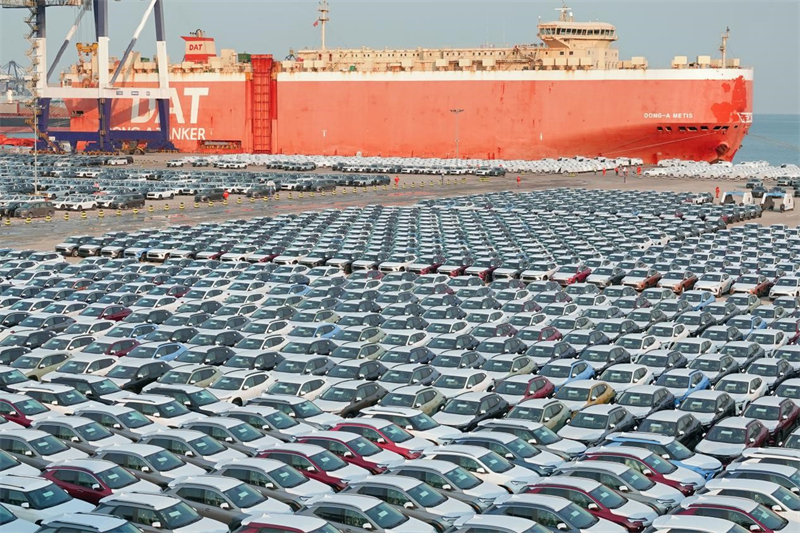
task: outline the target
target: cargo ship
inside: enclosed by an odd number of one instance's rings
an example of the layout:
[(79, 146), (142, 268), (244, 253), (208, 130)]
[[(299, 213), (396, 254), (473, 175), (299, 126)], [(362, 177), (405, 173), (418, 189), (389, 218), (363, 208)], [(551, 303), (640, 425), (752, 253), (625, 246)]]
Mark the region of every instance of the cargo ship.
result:
[[(562, 8), (556, 21), (538, 23), (538, 43), (504, 47), (386, 49), (336, 49), (325, 46), (325, 27), (329, 20), (326, 0), (318, 8), (323, 41), (320, 49), (296, 51), (279, 62), (270, 55), (246, 55), (224, 48), (217, 54), (215, 40), (199, 30), (186, 37), (184, 61), (170, 64), (171, 139), (179, 151), (197, 153), (266, 153), (528, 160), (576, 156), (633, 157), (651, 163), (673, 158), (702, 161), (732, 160), (752, 122), (753, 70), (726, 56), (727, 33), (722, 35), (721, 58), (676, 56), (668, 68), (651, 68), (645, 56), (622, 60), (614, 44), (619, 35), (613, 24), (576, 21), (569, 7)], [(111, 128), (144, 130), (157, 128), (155, 100), (114, 101)], [(137, 55), (125, 66), (122, 84), (157, 87), (156, 63)], [(67, 100), (73, 131), (96, 129), (98, 116), (94, 102)], [(62, 74), (62, 85), (91, 86), (98, 79), (90, 57)]]

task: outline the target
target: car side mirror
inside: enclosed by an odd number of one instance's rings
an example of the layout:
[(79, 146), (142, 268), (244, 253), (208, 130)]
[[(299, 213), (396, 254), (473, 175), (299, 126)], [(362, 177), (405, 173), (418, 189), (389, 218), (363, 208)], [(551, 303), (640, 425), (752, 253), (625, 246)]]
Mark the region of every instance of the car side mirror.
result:
[(24, 509), (28, 509), (30, 508), (30, 504), (27, 502), (23, 502), (19, 505)]
[(368, 522), (367, 522), (362, 525), (362, 529), (368, 530), (372, 530), (373, 528), (372, 524)]
[(614, 429), (616, 428), (616, 424), (610, 424), (609, 427), (609, 429)]
[(141, 468), (141, 472), (146, 473), (152, 472), (151, 471), (150, 467), (146, 466), (144, 466)]
[(651, 476), (653, 475), (653, 471), (648, 469), (644, 469), (642, 473), (646, 476)]
[(481, 409), (483, 410), (480, 410), (480, 414), (483, 415), (487, 414), (487, 411), (485, 409)]
[(720, 407), (716, 410), (720, 413), (723, 413), (725, 411), (724, 407)]
[(599, 506), (595, 503), (594, 504), (593, 502), (588, 504), (588, 510), (593, 511), (599, 510)]
[(415, 507), (413, 503), (409, 501), (408, 501), (404, 503), (403, 507), (406, 509), (414, 509)]
[(375, 441), (379, 444), (385, 444), (386, 442), (385, 438), (381, 437), (380, 437)]
[(443, 484), (441, 488), (441, 489), (446, 491), (450, 491), (452, 490), (452, 486), (449, 484)]
[(618, 490), (621, 492), (629, 492), (629, 488), (625, 485), (621, 485)]
[(347, 458), (351, 458), (353, 457), (353, 453), (350, 451), (346, 451), (343, 453), (343, 457)]
[(309, 472), (316, 472), (316, 468), (313, 466), (308, 466), (307, 468), (306, 466), (306, 471)]
[(486, 469), (483, 467), (479, 467), (476, 469), (476, 473), (481, 474), (486, 474)]
[(230, 508), (230, 504), (226, 502), (221, 502), (219, 507), (223, 510), (229, 510)]
[(30, 450), (26, 450), (22, 453), (26, 456), (31, 457), (33, 456), (33, 452)]
[(685, 431), (683, 430), (679, 430), (679, 436), (683, 436), (685, 435)]
[(750, 531), (755, 532), (762, 531), (762, 529), (756, 524), (754, 524), (749, 527), (749, 529)]
[(118, 430), (122, 429), (122, 428), (121, 424), (117, 423), (115, 423), (112, 425), (112, 429), (114, 429)]
[(194, 457), (195, 455), (195, 453), (191, 450), (187, 450), (184, 455), (187, 457)]
[(47, 365), (43, 363), (38, 366), (39, 370), (40, 369), (46, 368)]
[(568, 530), (568, 526), (565, 523), (561, 522), (556, 526), (559, 531), (566, 531)]
[(232, 437), (228, 436), (229, 437), (225, 437), (224, 441), (227, 443), (233, 443), (234, 441), (234, 439)]
[(76, 443), (80, 442), (80, 439), (76, 436), (74, 436), (70, 438), (70, 442)]
[(779, 505), (776, 504), (771, 507), (771, 508), (774, 512), (781, 513), (779, 512), (784, 512), (784, 509)]
[(507, 453), (503, 456), (507, 459), (514, 459), (514, 455), (511, 453)]
[(594, 401), (598, 400), (597, 399), (597, 396), (593, 395), (592, 397), (591, 395), (591, 400)]
[(411, 382), (411, 384), (415, 384), (419, 383), (419, 379), (412, 379)]
[(755, 443), (755, 438), (752, 437), (747, 441), (751, 444)]
[(95, 483), (91, 485), (92, 490), (99, 491), (103, 490), (102, 489), (102, 486), (99, 484), (97, 483)]

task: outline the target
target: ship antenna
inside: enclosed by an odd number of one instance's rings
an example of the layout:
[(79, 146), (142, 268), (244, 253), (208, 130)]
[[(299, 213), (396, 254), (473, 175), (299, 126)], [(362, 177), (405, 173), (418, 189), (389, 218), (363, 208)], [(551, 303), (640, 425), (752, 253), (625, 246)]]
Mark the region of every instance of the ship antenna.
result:
[(727, 42), (729, 38), (730, 34), (730, 28), (726, 26), (726, 31), (722, 35), (722, 41), (721, 45), (719, 49), (722, 55), (722, 68), (726, 68), (727, 64), (726, 62), (727, 50)]
[(328, 16), (329, 8), (327, 0), (320, 0), (318, 10), (319, 14), (318, 21), (321, 26), (321, 49), (326, 51), (326, 23), (330, 20)]

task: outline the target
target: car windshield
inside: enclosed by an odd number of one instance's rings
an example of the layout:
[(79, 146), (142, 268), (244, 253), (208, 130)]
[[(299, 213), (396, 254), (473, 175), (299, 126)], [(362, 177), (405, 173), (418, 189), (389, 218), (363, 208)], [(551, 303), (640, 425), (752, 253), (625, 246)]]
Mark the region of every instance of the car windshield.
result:
[(511, 371), (512, 366), (514, 362), (513, 360), (502, 360), (490, 359), (481, 367), (482, 369), (490, 372), (494, 372), (507, 373)]
[(755, 362), (749, 366), (747, 370), (748, 373), (763, 376), (778, 376), (780, 370), (778, 364), (763, 364)]
[(702, 413), (711, 413), (715, 412), (717, 404), (715, 399), (706, 399), (696, 398), (690, 395), (682, 402), (680, 408), (682, 411)]
[(356, 393), (356, 389), (331, 387), (319, 396), (321, 400), (336, 402), (351, 402), (355, 397)]
[(39, 510), (48, 509), (66, 503), (72, 499), (66, 492), (52, 483), (44, 487), (34, 490), (26, 492), (27, 499), (31, 507)]
[(243, 378), (239, 378), (226, 376), (221, 377), (210, 386), (210, 388), (224, 390), (239, 390), (243, 382)]
[(615, 403), (626, 406), (639, 407), (651, 407), (653, 400), (653, 394), (627, 391), (621, 394)]
[(594, 362), (608, 362), (611, 358), (611, 352), (606, 350), (598, 349), (589, 349), (580, 354), (580, 359), (587, 361)]
[(613, 490), (601, 484), (599, 487), (589, 492), (589, 493), (592, 498), (603, 506), (609, 509), (617, 509), (628, 503), (628, 500)]
[(426, 483), (421, 483), (407, 490), (408, 495), (416, 501), (423, 508), (430, 508), (438, 506), (447, 501), (448, 499), (441, 494), (435, 489)]
[(411, 394), (389, 393), (382, 399), (381, 399), (380, 403), (382, 406), (403, 407), (411, 407), (413, 404), (416, 397), (415, 394)]
[(250, 442), (259, 439), (263, 435), (248, 423), (242, 423), (232, 427), (228, 431), (242, 442)]
[(381, 430), (385, 437), (389, 440), (394, 443), (400, 443), (405, 442), (412, 439), (414, 437), (406, 431), (394, 424), (384, 426)]
[(259, 504), (265, 501), (266, 498), (246, 484), (243, 483), (222, 493), (239, 509), (246, 509)]
[(773, 497), (788, 509), (795, 511), (800, 511), (800, 496), (783, 487), (778, 487), (772, 494)]
[(616, 343), (616, 345), (621, 346), (627, 349), (632, 350), (637, 350), (642, 348), (643, 342), (643, 338), (635, 337), (621, 337)]
[(743, 414), (744, 417), (753, 418), (760, 420), (778, 420), (780, 415), (780, 408), (777, 406), (771, 406), (755, 404), (748, 405)]
[(746, 430), (743, 428), (735, 428), (720, 426), (719, 425), (711, 428), (707, 435), (707, 439), (714, 442), (720, 442), (734, 444), (742, 444), (745, 442)]
[(0, 383), (7, 385), (28, 381), (28, 378), (23, 374), (17, 370), (8, 370), (0, 374)]
[(60, 440), (49, 435), (28, 441), (27, 441), (34, 450), (39, 454), (43, 456), (47, 456), (63, 452), (69, 450), (69, 447), (67, 446)]
[(185, 414), (189, 413), (189, 409), (182, 404), (174, 400), (172, 400), (156, 406), (156, 407), (161, 416), (165, 418), (171, 418), (185, 415)]
[(180, 502), (163, 510), (159, 514), (163, 522), (162, 527), (171, 530), (176, 530), (201, 520), (201, 516), (184, 502)]
[(330, 472), (338, 470), (345, 467), (347, 464), (337, 456), (326, 450), (310, 457), (310, 460), (322, 470), (326, 472)]
[(577, 401), (584, 401), (588, 400), (591, 390), (584, 388), (566, 386), (559, 389), (558, 393), (554, 397), (560, 400)]
[(654, 454), (648, 454), (643, 460), (645, 464), (653, 470), (661, 474), (668, 474), (676, 471), (677, 467), (671, 463), (665, 461), (660, 457)]
[(92, 442), (112, 437), (113, 435), (110, 431), (96, 422), (91, 422), (75, 428), (78, 433), (87, 441)]
[(103, 471), (94, 473), (101, 482), (112, 489), (120, 489), (139, 482), (140, 481), (127, 470), (119, 466), (115, 466)]
[(279, 486), (283, 488), (292, 488), (300, 485), (306, 482), (307, 478), (302, 474), (290, 466), (282, 466), (268, 473), (269, 477)]
[(568, 364), (567, 365), (557, 364), (547, 364), (540, 370), (539, 374), (547, 377), (558, 378), (569, 378), (572, 370), (572, 366)]
[(170, 452), (165, 450), (161, 450), (146, 457), (145, 458), (156, 471), (163, 472), (173, 470), (180, 467), (184, 464), (179, 458)]
[(525, 394), (528, 387), (528, 383), (522, 382), (517, 382), (506, 380), (500, 382), (497, 386), (495, 390), (499, 394), (503, 395), (516, 396), (521, 396)]
[(601, 375), (600, 380), (617, 383), (630, 383), (632, 376), (632, 372), (628, 371), (622, 371), (612, 368), (607, 370)]
[(668, 374), (664, 374), (660, 376), (656, 382), (656, 384), (669, 388), (685, 389), (689, 386), (690, 376)]
[(541, 421), (543, 414), (543, 408), (528, 407), (521, 405), (513, 408), (508, 414), (508, 418), (515, 419), (528, 420), (537, 422)]
[(720, 360), (716, 359), (697, 358), (692, 361), (688, 366), (689, 368), (709, 372), (716, 372), (720, 370), (721, 364)]
[(434, 386), (440, 388), (459, 389), (464, 388), (467, 382), (467, 377), (461, 376), (442, 375), (435, 381)]
[(442, 411), (446, 413), (468, 416), (471, 416), (478, 412), (479, 402), (473, 402), (462, 400), (453, 399), (448, 401)]
[(519, 438), (515, 438), (504, 445), (513, 452), (516, 456), (523, 458), (530, 458), (540, 454), (542, 452), (527, 442)]
[(188, 442), (189, 446), (193, 448), (200, 456), (211, 456), (225, 451), (226, 447), (221, 444), (217, 440), (207, 436), (204, 436)]
[(566, 507), (562, 508), (558, 513), (560, 517), (575, 528), (582, 530), (588, 529), (598, 523), (599, 519), (577, 505), (573, 503), (569, 503)]
[(722, 380), (715, 386), (715, 390), (726, 392), (730, 394), (748, 394), (749, 384), (747, 381), (728, 380)]
[(763, 505), (759, 504), (754, 507), (750, 512), (752, 517), (768, 529), (773, 531), (785, 529), (789, 522), (785, 519), (779, 516), (774, 512)]
[(570, 426), (587, 429), (596, 430), (602, 430), (606, 428), (608, 416), (604, 415), (591, 414), (583, 412), (577, 412), (570, 423)]
[(648, 490), (654, 487), (655, 483), (643, 475), (630, 468), (626, 468), (620, 475), (621, 478), (635, 489), (639, 491), (643, 491)]
[(408, 521), (408, 518), (392, 507), (385, 503), (381, 502), (365, 512), (371, 521), (381, 530), (387, 530), (398, 526)]
[(789, 383), (782, 383), (777, 389), (775, 395), (782, 398), (800, 399), (800, 385), (797, 385)]
[(130, 411), (117, 415), (118, 419), (128, 428), (135, 429), (149, 425), (154, 423), (136, 410), (130, 410)]

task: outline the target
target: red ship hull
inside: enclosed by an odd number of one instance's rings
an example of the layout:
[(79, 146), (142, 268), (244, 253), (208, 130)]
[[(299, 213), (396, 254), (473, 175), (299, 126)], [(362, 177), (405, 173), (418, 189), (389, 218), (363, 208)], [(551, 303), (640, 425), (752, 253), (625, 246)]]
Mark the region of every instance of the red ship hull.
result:
[[(254, 85), (252, 74), (184, 74), (170, 81), (173, 90), (171, 135), (176, 147), (185, 152), (226, 151), (397, 157), (455, 157), (457, 135), (459, 157), (487, 159), (535, 159), (579, 156), (632, 157), (651, 163), (670, 158), (697, 160), (732, 160), (749, 128), (752, 115), (752, 70), (741, 69), (652, 69), (648, 70), (376, 73), (346, 72), (270, 73), (271, 83)], [(154, 102), (145, 100), (138, 102), (116, 101), (113, 108), (112, 127), (126, 129), (152, 129), (157, 127)], [(97, 127), (97, 110), (69, 100), (66, 105), (73, 111), (72, 130), (86, 131)], [(136, 79), (136, 85), (147, 86), (148, 79)], [(457, 116), (450, 110), (463, 109)]]

